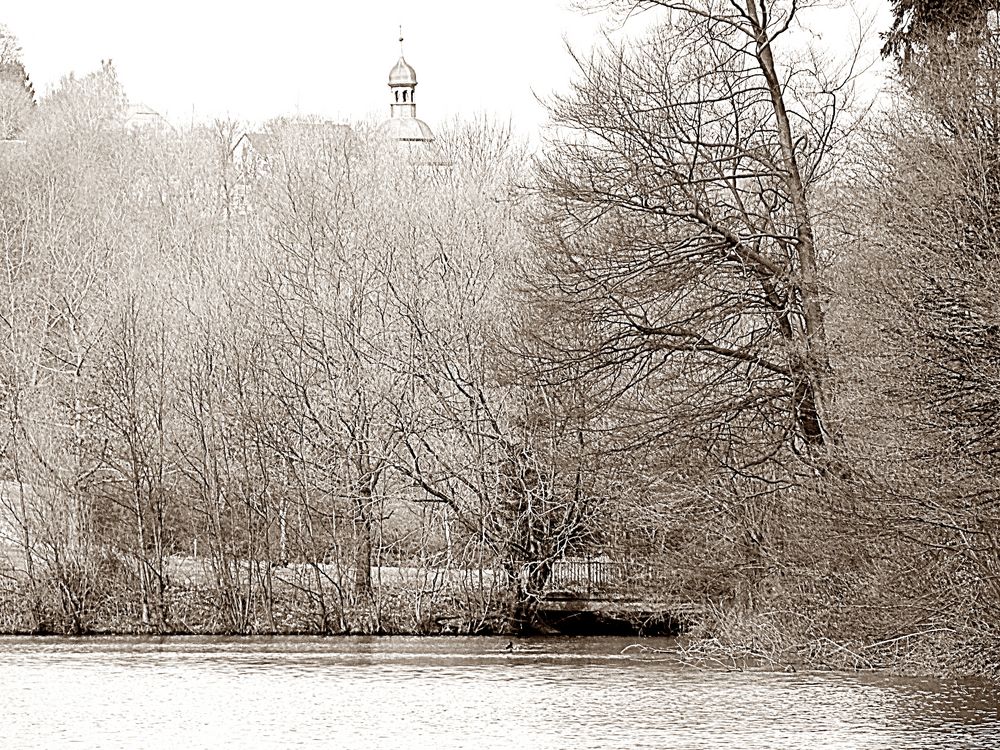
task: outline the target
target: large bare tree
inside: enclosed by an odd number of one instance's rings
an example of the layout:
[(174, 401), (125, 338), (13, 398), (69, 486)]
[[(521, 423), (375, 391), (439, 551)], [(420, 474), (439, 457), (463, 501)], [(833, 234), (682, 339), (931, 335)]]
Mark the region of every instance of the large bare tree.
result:
[(779, 64), (781, 46), (799, 15), (797, 3), (751, 1), (744, 3), (698, 2), (648, 2), (664, 12), (648, 37), (577, 60), (581, 71), (571, 93), (552, 102), (553, 137), (538, 168), (544, 205), (538, 236), (550, 255), (542, 283), (543, 310), (578, 322), (576, 341), (554, 338), (550, 341), (554, 378), (560, 363), (586, 364), (595, 377), (605, 378), (609, 393), (627, 393), (655, 380), (659, 385), (646, 395), (647, 436), (682, 431), (693, 421), (701, 435), (747, 446), (747, 454), (731, 463), (759, 462), (784, 445), (813, 458), (824, 456), (837, 437), (830, 396), (830, 358), (825, 330), (821, 251), (816, 240), (814, 189), (827, 168), (842, 94), (817, 66), (791, 57)]

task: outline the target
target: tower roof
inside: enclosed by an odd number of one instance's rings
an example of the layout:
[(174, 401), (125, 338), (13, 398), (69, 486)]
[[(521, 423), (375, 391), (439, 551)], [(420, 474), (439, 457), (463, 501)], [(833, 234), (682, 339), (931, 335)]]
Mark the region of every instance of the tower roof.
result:
[(425, 142), (434, 141), (434, 135), (428, 125), (418, 118), (410, 116), (411, 117), (393, 117), (381, 124), (379, 131), (383, 136), (398, 141)]
[(416, 71), (405, 60), (402, 55), (390, 72), (389, 77), (389, 86), (413, 86), (417, 84)]
[(407, 163), (415, 165), (445, 166), (450, 163), (443, 157), (435, 144), (432, 130), (421, 120), (416, 117), (416, 107), (414, 96), (417, 79), (415, 70), (406, 61), (402, 53), (402, 30), (400, 30), (400, 57), (390, 72), (389, 77), (391, 117), (380, 125), (379, 133)]

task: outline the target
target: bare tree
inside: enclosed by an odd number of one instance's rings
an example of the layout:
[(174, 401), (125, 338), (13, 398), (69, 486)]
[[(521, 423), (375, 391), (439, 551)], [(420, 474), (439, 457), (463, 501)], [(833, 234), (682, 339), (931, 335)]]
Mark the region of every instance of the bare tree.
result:
[(607, 376), (613, 391), (626, 390), (650, 377), (669, 377), (678, 407), (698, 401), (705, 428), (747, 443), (753, 463), (784, 445), (820, 457), (837, 433), (830, 419), (830, 358), (826, 339), (821, 281), (821, 255), (816, 244), (811, 192), (824, 173), (839, 109), (838, 90), (816, 66), (776, 63), (776, 51), (799, 13), (796, 4), (751, 1), (744, 4), (653, 2), (667, 12), (648, 40), (582, 61), (573, 93), (553, 101), (554, 140), (538, 168), (545, 205), (539, 239), (551, 254), (541, 290), (546, 314), (570, 311), (585, 332), (580, 348), (568, 341), (551, 341), (553, 361), (587, 362), (596, 376)]
[(1000, 68), (996, 39), (977, 35), (970, 39), (936, 37), (933, 42), (943, 46), (906, 70), (898, 107), (884, 116), (858, 155), (855, 182), (864, 187), (842, 211), (866, 218), (844, 228), (854, 241), (837, 261), (844, 295), (864, 302), (840, 313), (853, 335), (840, 346), (851, 369), (862, 374), (846, 417), (858, 471), (856, 493), (872, 524), (865, 530), (893, 563), (881, 566), (882, 583), (875, 596), (896, 619), (918, 632), (930, 623), (956, 629), (955, 647), (941, 651), (944, 659), (992, 630), (1000, 600), (995, 476), (1000, 435), (994, 417), (1000, 404), (996, 378), (1000, 365), (996, 334), (1000, 320), (995, 299), (1000, 283), (996, 270), (1000, 241), (996, 226), (1000, 177), (996, 168), (999, 107), (996, 95)]
[[(93, 430), (103, 436), (104, 485), (95, 491), (104, 494), (127, 514), (132, 532), (122, 543), (124, 554), (133, 559), (138, 582), (142, 624), (162, 632), (168, 627), (167, 514), (171, 491), (169, 474), (172, 468), (169, 439), (173, 409), (171, 393), (173, 384), (170, 373), (166, 325), (162, 319), (158, 325), (149, 320), (153, 315), (138, 298), (138, 293), (134, 289), (126, 295), (118, 320), (110, 321), (105, 334), (106, 351), (97, 367), (101, 383), (94, 396)], [(118, 524), (120, 516), (114, 514), (112, 523)]]

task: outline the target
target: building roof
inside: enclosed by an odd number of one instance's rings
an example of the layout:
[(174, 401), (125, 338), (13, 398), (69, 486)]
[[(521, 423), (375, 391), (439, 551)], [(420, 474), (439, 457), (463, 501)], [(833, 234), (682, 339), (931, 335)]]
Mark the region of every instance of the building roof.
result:
[(417, 82), (415, 70), (405, 60), (402, 55), (390, 72), (389, 77), (389, 86), (415, 86)]
[(231, 156), (234, 162), (245, 167), (255, 164), (267, 163), (271, 158), (289, 149), (314, 148), (317, 144), (331, 139), (338, 140), (351, 138), (353, 133), (349, 125), (342, 123), (325, 120), (298, 120), (293, 119), (273, 121), (268, 127), (268, 131), (244, 132), (232, 147)]
[(421, 142), (434, 140), (434, 136), (429, 126), (421, 120), (415, 117), (405, 116), (392, 117), (381, 124), (379, 131), (384, 137), (401, 141), (412, 141)]
[(131, 129), (150, 129), (160, 131), (170, 131), (174, 130), (173, 126), (157, 111), (145, 104), (137, 102), (129, 104), (125, 117), (125, 126)]
[(250, 148), (256, 153), (265, 154), (271, 151), (273, 147), (274, 138), (273, 134), (260, 132), (245, 132), (239, 138), (233, 148), (234, 152), (238, 152), (242, 153), (242, 149)]
[[(436, 143), (431, 128), (416, 116), (416, 106), (412, 96), (408, 100), (404, 89), (401, 102), (398, 88), (403, 87), (414, 87), (417, 82), (415, 70), (405, 60), (402, 54), (389, 75), (389, 86), (391, 90), (391, 117), (380, 125), (377, 133), (406, 161), (417, 166), (449, 166), (450, 162), (443, 156)], [(400, 39), (401, 46), (403, 41), (401, 32)]]

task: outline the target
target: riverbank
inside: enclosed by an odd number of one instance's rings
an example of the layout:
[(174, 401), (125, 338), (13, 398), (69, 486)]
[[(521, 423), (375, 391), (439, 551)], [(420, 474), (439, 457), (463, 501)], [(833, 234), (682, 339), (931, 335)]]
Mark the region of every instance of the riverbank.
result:
[[(621, 630), (567, 636), (549, 631), (515, 629), (501, 609), (486, 615), (461, 609), (462, 601), (438, 597), (435, 608), (425, 608), (419, 620), (418, 593), (397, 589), (391, 593), (383, 589), (370, 606), (347, 606), (324, 621), (318, 620), (310, 597), (301, 597), (296, 604), (279, 597), (257, 618), (246, 620), (239, 629), (222, 620), (216, 601), (218, 592), (191, 590), (175, 593), (168, 610), (178, 616), (163, 623), (143, 623), (135, 611), (118, 610), (114, 619), (109, 611), (90, 611), (83, 627), (75, 631), (61, 627), (29, 627), (25, 611), (19, 616), (11, 608), (10, 600), (0, 601), (0, 636), (25, 636), (101, 638), (114, 637), (220, 637), (241, 639), (266, 638), (386, 636), (448, 638), (470, 636), (517, 638), (585, 639), (596, 636), (612, 640), (623, 637)], [(793, 639), (770, 628), (759, 627), (738, 634), (714, 621), (699, 623), (664, 647), (661, 639), (644, 637), (636, 633), (628, 637), (631, 648), (668, 658), (685, 666), (710, 671), (733, 672), (871, 672), (913, 677), (953, 678), (978, 677), (1000, 682), (1000, 669), (995, 659), (997, 644), (986, 635), (962, 634), (949, 630), (932, 630), (873, 641), (854, 639), (837, 640), (814, 634)]]
[(27, 576), (25, 564), (9, 565), (10, 575), (0, 577), (0, 632), (30, 634), (132, 634), (263, 635), (385, 633), (412, 634), (501, 632), (506, 606), (505, 594), (490, 571), (424, 566), (373, 566), (367, 588), (359, 589), (354, 569), (326, 563), (291, 563), (285, 565), (248, 561), (220, 565), (208, 557), (168, 556), (159, 567), (146, 569), (144, 580), (135, 565), (106, 554), (85, 565), (48, 566), (44, 575)]
[(925, 627), (883, 635), (866, 631), (861, 623), (843, 622), (825, 631), (811, 626), (815, 621), (802, 616), (788, 617), (788, 613), (755, 613), (713, 610), (706, 620), (697, 624), (671, 647), (670, 654), (680, 662), (691, 666), (728, 671), (760, 670), (782, 672), (811, 671), (858, 672), (878, 672), (910, 677), (949, 678), (981, 678), (1000, 683), (1000, 634), (996, 629), (983, 626), (963, 628), (929, 625)]
[[(134, 636), (306, 636), (383, 635), (422, 636), (497, 635), (553, 632), (540, 623), (513, 623), (511, 593), (492, 570), (411, 565), (373, 566), (369, 590), (358, 590), (355, 570), (330, 564), (274, 564), (242, 562), (228, 566), (215, 566), (209, 558), (174, 557), (165, 560), (163, 576), (150, 579), (144, 597), (134, 568), (108, 557), (94, 570), (52, 569), (56, 573), (31, 585), (24, 575), (0, 578), (0, 635)], [(791, 611), (755, 612), (717, 605), (708, 606), (671, 648), (671, 657), (691, 666), (728, 671), (760, 669), (778, 672), (791, 670), (880, 671), (908, 675), (1000, 677), (1000, 638), (995, 630), (934, 625), (894, 633), (884, 622), (876, 625), (846, 618), (822, 620)], [(602, 623), (596, 619), (574, 630), (579, 635), (629, 633), (628, 622)], [(635, 638), (643, 631), (639, 623), (632, 623)]]

